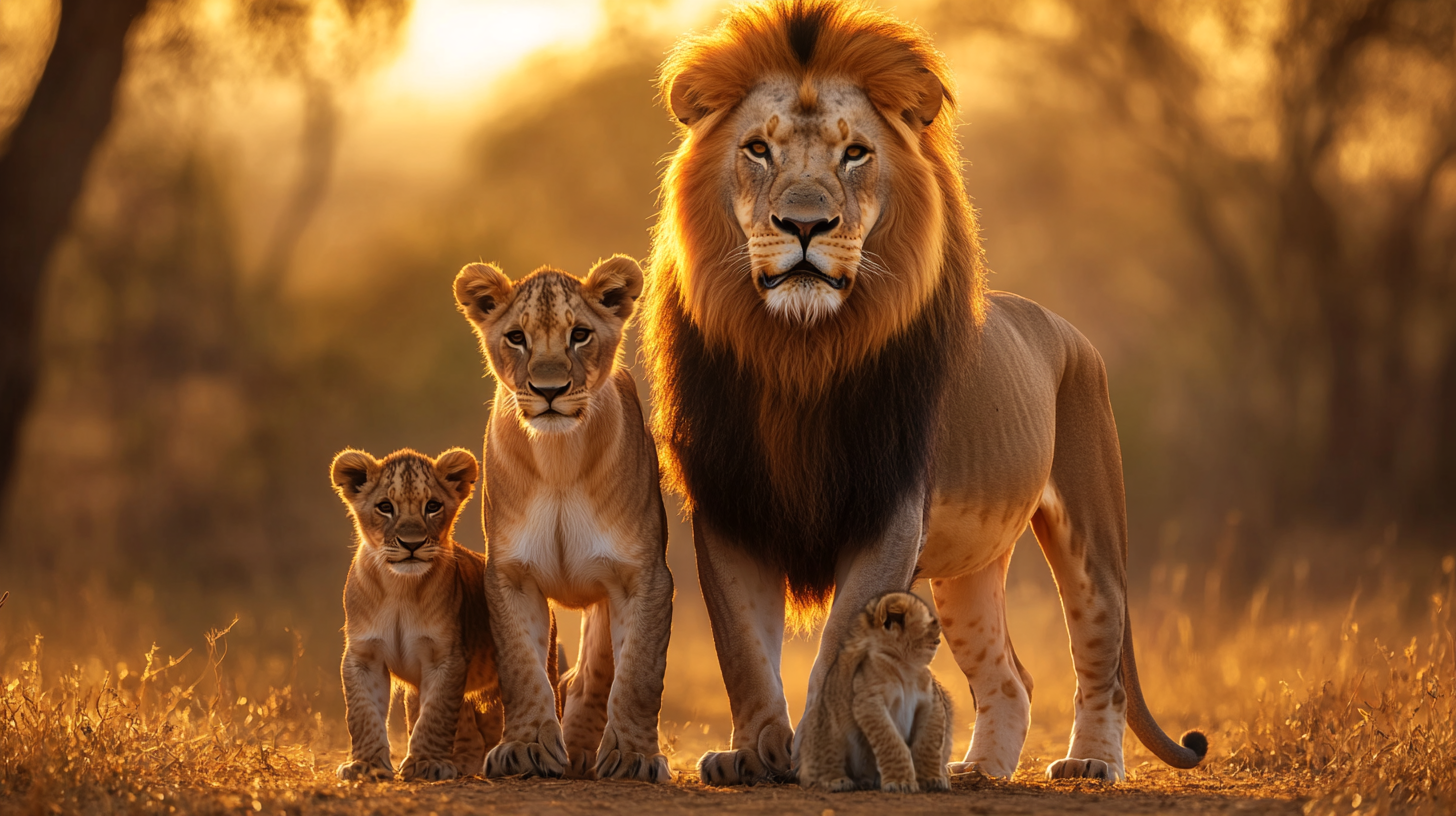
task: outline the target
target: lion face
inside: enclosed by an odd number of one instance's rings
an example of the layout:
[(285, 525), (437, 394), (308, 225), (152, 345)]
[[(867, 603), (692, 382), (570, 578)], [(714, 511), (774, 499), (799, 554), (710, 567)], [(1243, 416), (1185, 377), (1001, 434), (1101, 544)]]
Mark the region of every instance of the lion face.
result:
[(379, 460), (362, 451), (348, 449), (337, 455), (332, 466), (332, 482), (356, 521), (361, 547), (359, 555), (399, 576), (421, 576), (428, 572), (435, 560), (452, 546), (452, 530), (460, 506), (468, 501), (479, 474), (478, 460), (470, 452), (458, 448), (445, 451), (436, 460), (406, 448)]
[(900, 655), (910, 663), (918, 665), (928, 665), (937, 651), (941, 637), (941, 626), (933, 610), (924, 600), (910, 592), (889, 592), (872, 599), (864, 608), (860, 618), (858, 635), (868, 637), (888, 651)]
[(841, 79), (800, 84), (784, 78), (763, 83), (748, 94), (729, 126), (735, 133), (728, 183), (735, 217), (747, 240), (744, 269), (769, 310), (790, 323), (812, 324), (836, 312), (851, 295), (859, 275), (885, 272), (883, 265), (865, 252), (865, 240), (878, 221), (887, 189), (889, 151), (880, 150), (887, 137), (885, 126), (863, 89)]
[(513, 285), (497, 267), (481, 263), (467, 265), (455, 278), (456, 302), (475, 330), (494, 377), (514, 396), (514, 409), (524, 426), (535, 433), (562, 433), (578, 429), (590, 409), (596, 392), (608, 381), (619, 350), (621, 335), (644, 283), (641, 268), (633, 259), (618, 255), (597, 264), (584, 281), (560, 271), (543, 268)]

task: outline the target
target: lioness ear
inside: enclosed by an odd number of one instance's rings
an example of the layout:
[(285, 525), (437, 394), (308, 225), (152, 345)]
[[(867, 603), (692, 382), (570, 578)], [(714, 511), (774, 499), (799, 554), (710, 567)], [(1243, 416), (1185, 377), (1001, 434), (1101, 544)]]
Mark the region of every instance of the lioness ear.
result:
[(351, 505), (361, 494), (365, 486), (377, 478), (380, 468), (380, 462), (366, 452), (353, 449), (346, 449), (338, 454), (333, 461), (331, 469), (331, 478), (336, 490), (346, 503)]
[(479, 325), (510, 303), (514, 294), (511, 282), (497, 267), (486, 263), (473, 263), (465, 266), (457, 275), (454, 282), (454, 292), (458, 307), (472, 323)]
[(470, 452), (462, 448), (453, 448), (441, 454), (436, 460), (435, 467), (438, 477), (458, 495), (462, 501), (469, 498), (479, 475), (479, 466), (476, 457)]
[(590, 302), (600, 305), (624, 321), (631, 315), (636, 300), (643, 290), (643, 273), (639, 264), (629, 256), (618, 254), (600, 262), (592, 268), (582, 287), (582, 296)]
[(691, 101), (688, 83), (684, 81), (682, 76), (674, 78), (668, 94), (668, 104), (673, 115), (679, 122), (690, 127), (709, 112), (698, 106)]
[(905, 116), (912, 126), (928, 127), (933, 122), (943, 106), (945, 91), (944, 85), (934, 73), (926, 70), (922, 78), (922, 87), (917, 104), (905, 111)]

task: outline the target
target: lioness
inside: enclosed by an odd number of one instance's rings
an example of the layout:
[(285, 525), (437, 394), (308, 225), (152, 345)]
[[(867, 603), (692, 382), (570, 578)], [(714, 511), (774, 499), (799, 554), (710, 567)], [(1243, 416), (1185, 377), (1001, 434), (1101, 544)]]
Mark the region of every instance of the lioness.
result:
[(499, 741), (501, 717), (489, 617), (483, 591), (484, 557), (453, 542), (453, 528), (459, 509), (470, 497), (480, 471), (474, 455), (457, 447), (433, 459), (406, 448), (381, 460), (352, 448), (336, 455), (331, 468), (332, 481), (354, 520), (358, 543), (344, 590), (346, 644), (341, 669), (351, 743), (350, 758), (336, 770), (340, 779), (393, 776), (387, 725), (392, 677), (410, 687), (408, 752), (399, 769), (404, 779), (442, 780), (481, 772), (486, 749)]
[(811, 711), (828, 665), (864, 604), (877, 594), (929, 578), (948, 642), (978, 702), (975, 729), (963, 763), (1003, 777), (1014, 772), (1029, 725), (1031, 681), (1007, 638), (1003, 582), (1014, 544), (1029, 522), (1055, 574), (1069, 628), (1078, 684), (1070, 750), (1046, 769), (1050, 777), (1122, 778), (1124, 722), (1156, 755), (1176, 767), (1196, 766), (1208, 748), (1203, 735), (1192, 731), (1177, 745), (1152, 721), (1137, 681), (1125, 588), (1127, 530), (1119, 449), (1102, 360), (1091, 343), (1067, 322), (1029, 300), (988, 292), (974, 214), (964, 188), (948, 66), (924, 32), (881, 12), (833, 0), (779, 0), (734, 8), (715, 31), (681, 41), (663, 67), (659, 94), (683, 130), (667, 171), (650, 265), (654, 274), (643, 330), (655, 396), (655, 425), (668, 481), (685, 495), (692, 515), (697, 563), (733, 714), (732, 748), (700, 759), (703, 780), (720, 785), (792, 778), (796, 748), (779, 671), (786, 598), (802, 609), (833, 599), (806, 697)]
[[(666, 522), (654, 445), (646, 430), (633, 378), (620, 363), (620, 340), (644, 281), (639, 265), (629, 257), (619, 256), (598, 263), (584, 280), (544, 267), (513, 285), (495, 266), (468, 264), (455, 279), (456, 301), (475, 331), (497, 385), (487, 433), (485, 513), (489, 543), (485, 584), (492, 611), (506, 717), (503, 742), (487, 756), (486, 775), (590, 776), (659, 782), (671, 779), (666, 759), (659, 751), (657, 730), (671, 620), (673, 584), (666, 562)], [(579, 660), (566, 683), (564, 716), (559, 722), (552, 703), (552, 682), (540, 668), (548, 640), (548, 600), (585, 611)]]

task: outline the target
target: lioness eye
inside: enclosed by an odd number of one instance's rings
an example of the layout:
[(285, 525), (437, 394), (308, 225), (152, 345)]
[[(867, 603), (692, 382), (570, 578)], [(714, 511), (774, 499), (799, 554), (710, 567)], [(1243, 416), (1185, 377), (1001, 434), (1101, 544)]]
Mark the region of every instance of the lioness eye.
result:
[(768, 145), (763, 140), (755, 140), (746, 145), (746, 148), (753, 157), (758, 158), (768, 158), (770, 153)]
[(868, 155), (868, 149), (860, 145), (851, 145), (846, 150), (844, 155), (846, 161), (857, 161)]
[(575, 344), (580, 344), (585, 342), (591, 336), (591, 332), (589, 329), (578, 327), (573, 330), (571, 334), (571, 341)]
[(434, 513), (439, 511), (443, 507), (442, 503), (436, 500), (432, 500), (427, 503), (425, 508), (427, 513)]
[(523, 347), (526, 341), (526, 337), (522, 331), (517, 330), (507, 333), (505, 336), (508, 342), (517, 347)]
[(381, 501), (376, 505), (376, 509), (381, 513), (388, 516), (393, 514), (393, 506), (391, 502), (387, 501)]

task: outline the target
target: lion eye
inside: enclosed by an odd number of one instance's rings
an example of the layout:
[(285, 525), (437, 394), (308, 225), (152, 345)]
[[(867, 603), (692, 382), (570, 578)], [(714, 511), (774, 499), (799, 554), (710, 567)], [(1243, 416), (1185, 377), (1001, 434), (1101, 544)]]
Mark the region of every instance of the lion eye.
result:
[(592, 333), (590, 329), (578, 327), (571, 332), (571, 340), (573, 344), (581, 344), (585, 342), (590, 338)]
[(861, 145), (851, 145), (845, 150), (844, 158), (846, 162), (853, 162), (858, 161), (867, 157), (869, 150), (865, 147)]
[(506, 333), (505, 337), (508, 343), (519, 348), (524, 348), (526, 337), (522, 331), (518, 330)]
[(766, 142), (759, 140), (753, 140), (744, 147), (752, 157), (760, 159), (768, 159), (770, 156), (770, 150)]
[(394, 510), (392, 503), (388, 501), (382, 501), (376, 504), (376, 508), (381, 514), (392, 517)]
[(436, 500), (432, 500), (426, 503), (425, 509), (427, 513), (433, 514), (441, 510), (444, 504)]

